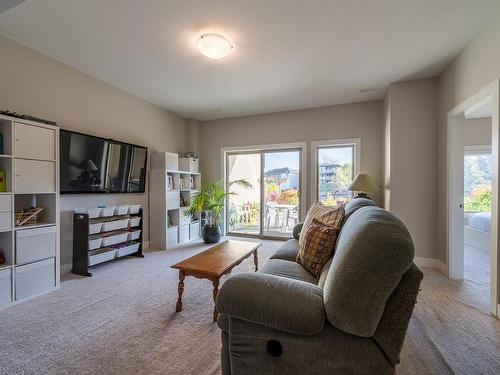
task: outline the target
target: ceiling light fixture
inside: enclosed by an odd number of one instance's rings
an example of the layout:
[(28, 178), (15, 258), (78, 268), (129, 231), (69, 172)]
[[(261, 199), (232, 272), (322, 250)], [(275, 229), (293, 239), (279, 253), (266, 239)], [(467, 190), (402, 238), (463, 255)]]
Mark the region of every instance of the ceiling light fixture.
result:
[(219, 59), (225, 57), (233, 48), (233, 46), (229, 39), (222, 35), (213, 33), (208, 33), (202, 35), (198, 40), (196, 45), (198, 49), (201, 53), (207, 57), (214, 59)]

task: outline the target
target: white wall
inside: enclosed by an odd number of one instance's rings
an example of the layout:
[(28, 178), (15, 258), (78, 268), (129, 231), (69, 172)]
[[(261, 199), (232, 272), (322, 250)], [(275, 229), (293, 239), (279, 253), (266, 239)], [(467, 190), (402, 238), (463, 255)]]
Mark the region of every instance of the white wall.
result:
[[(203, 176), (204, 180), (215, 180), (221, 178), (220, 161), (220, 153), (221, 147), (298, 142), (308, 142), (308, 160), (310, 153), (310, 141), (352, 138), (361, 138), (361, 170), (372, 175), (377, 185), (382, 186), (382, 164), (383, 154), (382, 135), (383, 130), (382, 117), (383, 101), (371, 101), (367, 102), (277, 113), (203, 122), (200, 125), (201, 161)], [(371, 195), (378, 203), (382, 205), (382, 192)], [(307, 170), (307, 186), (310, 187), (310, 174)], [(310, 191), (306, 195), (310, 200)]]
[(492, 19), (483, 29), (466, 47), (446, 69), (439, 79), (438, 88), (438, 208), (438, 258), (445, 262), (447, 257), (447, 244), (446, 227), (447, 223), (446, 212), (446, 170), (447, 138), (446, 134), (447, 122), (447, 113), (493, 81), (500, 78), (500, 2), (497, 2), (496, 11), (492, 12)]
[[(134, 143), (148, 147), (150, 151), (165, 151), (180, 152), (184, 151), (186, 141), (185, 120), (163, 109), (122, 91), (25, 47), (0, 36), (0, 108), (54, 120), (63, 128)], [(146, 210), (145, 241), (149, 238), (147, 222), (148, 194), (139, 194), (89, 195), (61, 196), (61, 261), (63, 265), (71, 263), (72, 247), (72, 210), (77, 207), (131, 202), (142, 204)]]
[(416, 257), (436, 258), (437, 231), (436, 209), (437, 203), (436, 189), (437, 159), (437, 79), (429, 79), (404, 82), (391, 84), (385, 100), (384, 110), (385, 170), (385, 182), (386, 198), (385, 207), (401, 219), (411, 233), (415, 246)]

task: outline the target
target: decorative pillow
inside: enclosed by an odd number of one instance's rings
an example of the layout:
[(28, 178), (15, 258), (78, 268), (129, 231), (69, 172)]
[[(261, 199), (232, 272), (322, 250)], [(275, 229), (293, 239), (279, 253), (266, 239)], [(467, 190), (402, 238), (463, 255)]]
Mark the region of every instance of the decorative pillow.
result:
[(343, 221), (345, 211), (343, 206), (341, 207), (332, 207), (326, 206), (316, 201), (310, 208), (304, 221), (300, 236), (299, 237), (299, 244), (301, 248), (304, 243), (304, 236), (314, 219), (316, 219), (324, 224), (324, 225), (334, 227), (338, 226), (340, 230), (340, 228)]
[(304, 245), (300, 247), (296, 260), (300, 264), (306, 268), (309, 272), (318, 278), (319, 277), (324, 266), (333, 255), (338, 234), (341, 226), (333, 227), (328, 226), (314, 218), (312, 223), (302, 237), (304, 238)]

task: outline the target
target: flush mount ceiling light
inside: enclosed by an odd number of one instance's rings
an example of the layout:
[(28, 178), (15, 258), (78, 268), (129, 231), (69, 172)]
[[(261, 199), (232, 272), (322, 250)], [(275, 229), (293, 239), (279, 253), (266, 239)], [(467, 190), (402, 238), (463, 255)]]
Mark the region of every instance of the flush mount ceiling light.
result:
[(214, 59), (219, 59), (225, 57), (233, 48), (233, 46), (229, 39), (222, 35), (213, 33), (208, 33), (202, 35), (198, 40), (196, 45), (198, 49), (201, 53), (207, 57)]

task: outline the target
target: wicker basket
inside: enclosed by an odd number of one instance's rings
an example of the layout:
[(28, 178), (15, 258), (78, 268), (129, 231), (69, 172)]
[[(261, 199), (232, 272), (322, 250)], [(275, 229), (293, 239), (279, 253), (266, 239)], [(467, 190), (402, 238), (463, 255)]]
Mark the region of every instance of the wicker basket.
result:
[(33, 207), (31, 208), (22, 209), (24, 210), (21, 212), (16, 212), (15, 215), (15, 225), (18, 226), (28, 225), (37, 223), (37, 216), (43, 209), (44, 208), (39, 208)]

